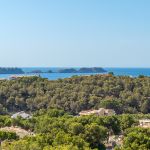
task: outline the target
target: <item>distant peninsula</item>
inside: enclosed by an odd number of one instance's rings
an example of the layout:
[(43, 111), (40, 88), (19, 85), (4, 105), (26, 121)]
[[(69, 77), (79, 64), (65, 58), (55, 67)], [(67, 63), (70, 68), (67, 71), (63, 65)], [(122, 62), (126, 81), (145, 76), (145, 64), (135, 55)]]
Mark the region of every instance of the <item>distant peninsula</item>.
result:
[(22, 69), (18, 68), (8, 68), (0, 67), (0, 74), (24, 74), (24, 71)]

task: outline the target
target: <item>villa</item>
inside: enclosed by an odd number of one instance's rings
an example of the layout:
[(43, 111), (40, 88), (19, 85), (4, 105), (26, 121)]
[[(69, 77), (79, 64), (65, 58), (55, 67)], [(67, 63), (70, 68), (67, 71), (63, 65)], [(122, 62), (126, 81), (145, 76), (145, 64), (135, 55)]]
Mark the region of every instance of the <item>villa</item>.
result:
[(116, 114), (114, 110), (112, 109), (107, 109), (101, 108), (97, 110), (92, 110), (82, 111), (78, 114), (81, 116), (87, 115), (91, 115), (104, 116), (108, 116), (115, 115)]
[(150, 128), (150, 119), (141, 119), (143, 120), (139, 120), (139, 126), (142, 127), (146, 128)]
[(23, 111), (16, 113), (11, 116), (11, 118), (17, 119), (15, 118), (20, 117), (24, 119), (29, 119), (33, 117), (31, 115), (26, 113)]

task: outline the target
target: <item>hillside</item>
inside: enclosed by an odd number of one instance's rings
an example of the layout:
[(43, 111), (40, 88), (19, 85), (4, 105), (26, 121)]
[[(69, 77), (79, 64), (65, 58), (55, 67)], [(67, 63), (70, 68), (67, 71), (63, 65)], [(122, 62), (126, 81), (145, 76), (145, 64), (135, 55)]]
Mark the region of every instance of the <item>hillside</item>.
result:
[(140, 117), (141, 118), (150, 118), (150, 115), (130, 115), (132, 114), (123, 115), (107, 116), (103, 117), (91, 115), (92, 116), (80, 116), (76, 117), (68, 114), (61, 110), (53, 109), (49, 109), (47, 110), (41, 110), (34, 113), (33, 118), (29, 119), (17, 118), (13, 119), (8, 116), (0, 116), (1, 123), (0, 137), (2, 142), (1, 145), (3, 150), (72, 150), (106, 150), (111, 144), (113, 149), (117, 144), (116, 150), (125, 150), (129, 149), (133, 146), (133, 150), (148, 150), (150, 147), (149, 143), (150, 141), (149, 137), (150, 133), (150, 129), (148, 128), (138, 127)]
[(85, 110), (93, 108), (97, 108), (101, 107), (114, 109), (118, 114), (125, 113), (140, 113), (138, 112), (146, 113), (150, 113), (150, 78), (148, 77), (135, 78), (125, 77), (118, 77), (110, 75), (96, 75), (92, 76), (88, 76), (74, 77), (66, 79), (61, 79), (54, 81), (49, 81), (46, 79), (35, 77), (27, 77), (19, 78), (13, 81), (4, 80), (0, 82), (0, 109), (2, 114), (9, 112), (14, 112), (22, 110), (27, 111), (35, 111), (41, 108), (58, 108), (72, 113), (73, 114), (78, 114), (81, 110)]

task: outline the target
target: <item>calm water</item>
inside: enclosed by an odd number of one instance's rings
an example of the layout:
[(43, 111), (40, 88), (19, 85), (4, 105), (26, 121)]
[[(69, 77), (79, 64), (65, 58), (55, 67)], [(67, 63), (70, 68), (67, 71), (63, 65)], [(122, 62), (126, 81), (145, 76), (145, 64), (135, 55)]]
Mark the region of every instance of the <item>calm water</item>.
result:
[(141, 75), (150, 76), (150, 68), (104, 68), (109, 72), (114, 72), (115, 75), (120, 75), (131, 76), (135, 77)]
[[(105, 70), (109, 72), (113, 72), (116, 75), (132, 76), (135, 77), (141, 75), (150, 76), (150, 68), (104, 68)], [(55, 80), (61, 78), (61, 79), (70, 77), (74, 75), (92, 75), (95, 73), (43, 73), (39, 75), (44, 78), (48, 78), (50, 80)], [(61, 68), (22, 68), (25, 73), (30, 72), (34, 70), (40, 70), (44, 72), (48, 71), (49, 70), (56, 71)], [(0, 78), (8, 78), (13, 75), (5, 74), (0, 74)]]

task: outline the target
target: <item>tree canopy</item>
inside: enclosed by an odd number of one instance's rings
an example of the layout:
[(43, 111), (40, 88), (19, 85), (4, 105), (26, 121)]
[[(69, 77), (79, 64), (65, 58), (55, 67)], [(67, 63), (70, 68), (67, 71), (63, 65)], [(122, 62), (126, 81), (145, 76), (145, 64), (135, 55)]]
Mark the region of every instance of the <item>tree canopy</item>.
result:
[(15, 80), (4, 80), (0, 81), (0, 109), (1, 114), (23, 110), (26, 111), (35, 111), (39, 109), (55, 108), (62, 109), (73, 114), (78, 114), (81, 110), (92, 109), (97, 109), (100, 107), (110, 108), (115, 110), (117, 114), (126, 113), (150, 113), (150, 105), (148, 105), (150, 102), (150, 77), (137, 78), (133, 78), (125, 76), (101, 75), (95, 75), (93, 76), (86, 76), (74, 77), (66, 79), (61, 79), (54, 81), (49, 81), (46, 79), (35, 77), (27, 77), (19, 78)]

